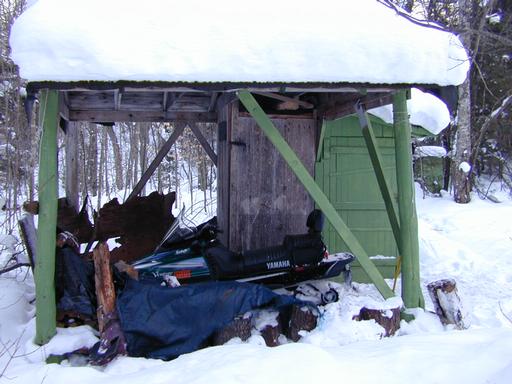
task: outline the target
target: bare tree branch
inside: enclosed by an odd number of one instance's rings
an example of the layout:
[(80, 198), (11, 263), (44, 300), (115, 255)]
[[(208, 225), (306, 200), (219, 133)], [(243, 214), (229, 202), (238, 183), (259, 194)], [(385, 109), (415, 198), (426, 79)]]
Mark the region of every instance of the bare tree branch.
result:
[(425, 27), (443, 31), (448, 32), (449, 30), (442, 26), (426, 20), (419, 19), (404, 11), (391, 2), (391, 0), (377, 0), (378, 2), (395, 11), (398, 15), (403, 17), (415, 24)]
[(479, 135), (473, 147), (471, 158), (471, 163), (473, 166), (470, 173), (474, 173), (474, 167), (480, 146), (486, 133), (492, 124), (508, 109), (512, 106), (512, 92), (505, 96), (502, 100), (500, 107), (495, 110), (491, 115), (487, 117), (482, 126), (480, 130)]

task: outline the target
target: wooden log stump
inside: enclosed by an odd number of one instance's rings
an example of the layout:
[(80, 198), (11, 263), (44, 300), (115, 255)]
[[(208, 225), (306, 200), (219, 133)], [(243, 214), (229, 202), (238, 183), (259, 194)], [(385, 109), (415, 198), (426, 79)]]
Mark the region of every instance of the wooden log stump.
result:
[(388, 337), (394, 335), (400, 327), (400, 307), (398, 307), (387, 309), (375, 309), (363, 307), (358, 314), (352, 319), (359, 321), (374, 320), (385, 329), (382, 335), (384, 337)]
[(100, 242), (93, 252), (93, 256), (95, 271), (95, 281), (97, 300), (97, 308), (98, 328), (100, 333), (104, 331), (107, 321), (115, 311), (115, 292), (112, 271), (110, 264), (110, 253), (108, 247), (105, 242)]
[(283, 328), (281, 324), (281, 317), (278, 311), (274, 310), (262, 310), (257, 312), (257, 316), (255, 316), (254, 324), (254, 328), (260, 333), (264, 340), (266, 345), (270, 347), (274, 347), (279, 345), (279, 336), (283, 333)]
[(243, 341), (245, 341), (251, 336), (252, 322), (252, 313), (248, 313), (237, 317), (230, 323), (223, 328), (214, 333), (212, 340), (212, 345), (222, 345), (224, 344), (233, 338), (238, 337)]
[(288, 338), (295, 342), (296, 342), (301, 338), (300, 331), (311, 331), (316, 327), (318, 314), (314, 308), (306, 306), (301, 306), (293, 305), (292, 309), (288, 328), (286, 333)]
[(282, 332), (282, 328), (280, 324), (279, 323), (276, 325), (266, 325), (260, 332), (264, 340), (266, 345), (269, 347), (274, 347), (279, 345), (279, 336), (280, 336)]
[(436, 313), (444, 325), (453, 324), (459, 329), (465, 329), (469, 326), (469, 322), (457, 289), (455, 280), (451, 279), (442, 279), (428, 284), (427, 288), (434, 305)]

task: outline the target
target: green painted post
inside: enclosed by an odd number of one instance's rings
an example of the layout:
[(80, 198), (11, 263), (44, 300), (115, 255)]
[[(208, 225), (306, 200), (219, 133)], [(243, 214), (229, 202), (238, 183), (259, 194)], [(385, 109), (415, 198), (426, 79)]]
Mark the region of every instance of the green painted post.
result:
[(238, 97), (248, 111), (258, 124), (268, 138), (280, 153), (321, 210), (322, 210), (336, 231), (346, 243), (348, 247), (358, 260), (365, 271), (385, 299), (395, 296), (394, 294), (359, 242), (339, 215), (324, 193), (316, 183), (298, 157), (279, 132), (251, 94), (245, 90), (239, 90)]
[(406, 90), (400, 90), (393, 97), (393, 112), (395, 136), (396, 166), (400, 228), (401, 271), (402, 281), (402, 298), (406, 308), (424, 307), (424, 303), (421, 291), (419, 271), (419, 255), (418, 224), (415, 203), (415, 198), (412, 163), (411, 128), (409, 121), (407, 107)]
[(400, 249), (400, 229), (399, 222), (394, 203), (391, 193), (391, 189), (386, 179), (384, 172), (382, 156), (381, 157), (377, 142), (370, 120), (360, 104), (357, 104), (356, 109), (364, 139), (366, 143), (377, 180), (386, 208), (390, 223), (398, 248)]
[(41, 95), (40, 118), (42, 125), (42, 134), (40, 148), (38, 194), (39, 202), (37, 246), (37, 256), (35, 270), (36, 298), (36, 334), (35, 343), (41, 345), (49, 341), (56, 332), (56, 310), (54, 281), (57, 214), (57, 138), (58, 116), (58, 96), (57, 91), (44, 90)]

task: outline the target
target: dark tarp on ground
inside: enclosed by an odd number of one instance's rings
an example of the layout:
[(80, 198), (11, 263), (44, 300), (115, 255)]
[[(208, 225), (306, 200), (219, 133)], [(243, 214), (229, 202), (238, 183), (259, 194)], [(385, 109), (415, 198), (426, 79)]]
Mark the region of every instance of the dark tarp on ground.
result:
[(286, 311), (294, 304), (305, 304), (292, 296), (280, 295), (261, 285), (235, 282), (211, 282), (173, 288), (164, 287), (154, 284), (143, 283), (129, 279), (117, 300), (117, 307), (123, 332), (127, 342), (128, 355), (139, 356), (167, 360), (175, 358), (182, 354), (191, 352), (203, 347), (213, 333), (229, 324), (237, 316), (258, 308), (271, 307)]
[(56, 268), (55, 277), (57, 308), (58, 311), (76, 314), (88, 319), (93, 319), (96, 315), (96, 302), (94, 276), (94, 269), (93, 264), (84, 260), (70, 247), (66, 246), (57, 250), (56, 257)]

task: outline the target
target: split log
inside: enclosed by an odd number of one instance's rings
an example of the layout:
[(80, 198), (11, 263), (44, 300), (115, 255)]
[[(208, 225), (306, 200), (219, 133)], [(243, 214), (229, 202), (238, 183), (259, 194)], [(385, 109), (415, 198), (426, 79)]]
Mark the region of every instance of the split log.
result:
[(318, 314), (316, 310), (310, 307), (306, 306), (302, 306), (293, 305), (289, 325), (287, 331), (287, 337), (296, 343), (301, 337), (300, 332), (304, 330), (305, 331), (311, 331), (316, 327)]
[(384, 328), (384, 334), (381, 336), (387, 337), (394, 335), (400, 327), (400, 307), (397, 307), (389, 309), (375, 309), (364, 307), (360, 310), (358, 315), (353, 318), (354, 320), (361, 321), (370, 320), (374, 320), (380, 325)]
[(93, 256), (95, 271), (95, 281), (97, 300), (97, 310), (98, 326), (100, 333), (103, 331), (109, 319), (115, 311), (115, 292), (112, 271), (110, 264), (110, 253), (108, 247), (105, 242), (100, 242), (93, 252)]
[(455, 280), (451, 279), (445, 279), (433, 282), (426, 285), (432, 300), (437, 314), (444, 325), (453, 324), (459, 329), (466, 329), (469, 325), (467, 318), (467, 315), (463, 307), (462, 302), (458, 294)]
[(21, 237), (25, 245), (26, 250), (29, 258), (30, 264), (33, 270), (35, 265), (37, 254), (36, 256), (37, 248), (37, 231), (35, 227), (34, 219), (32, 214), (26, 213), (18, 222), (20, 230)]
[(223, 328), (216, 332), (214, 334), (212, 338), (212, 345), (222, 345), (224, 344), (233, 338), (238, 337), (243, 341), (245, 341), (251, 336), (252, 320), (252, 313), (248, 313), (241, 316), (236, 317), (233, 321)]

